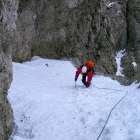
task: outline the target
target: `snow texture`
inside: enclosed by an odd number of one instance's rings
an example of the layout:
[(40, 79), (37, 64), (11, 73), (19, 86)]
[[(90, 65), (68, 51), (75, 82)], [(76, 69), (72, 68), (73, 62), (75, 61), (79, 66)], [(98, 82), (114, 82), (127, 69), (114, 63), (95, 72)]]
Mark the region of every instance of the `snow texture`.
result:
[[(11, 139), (16, 140), (96, 140), (103, 128), (110, 113), (109, 119), (99, 139), (102, 140), (138, 140), (140, 137), (140, 119), (139, 115), (140, 109), (140, 92), (137, 88), (136, 84), (126, 87), (121, 85), (116, 81), (111, 80), (110, 78), (96, 75), (93, 78), (91, 87), (89, 88), (84, 87), (79, 77), (78, 81), (75, 88), (74, 79), (75, 69), (72, 64), (68, 61), (62, 61), (37, 58), (32, 61), (21, 64), (17, 63), (13, 63), (14, 69), (14, 79), (11, 88), (10, 88), (8, 97), (12, 105), (14, 112), (16, 127), (15, 131)], [(114, 109), (113, 108), (116, 103), (118, 103)], [(128, 95), (123, 99), (124, 95)], [(119, 103), (117, 102), (122, 99)]]
[(113, 2), (109, 3), (106, 5), (108, 8), (112, 8), (113, 5), (117, 3), (116, 2)]
[(135, 67), (137, 67), (137, 63), (136, 62), (132, 62), (132, 65)]
[(125, 54), (125, 50), (119, 50), (121, 51), (117, 52), (116, 59), (115, 57), (117, 65), (117, 70), (116, 75), (119, 76), (125, 76), (122, 74), (123, 68), (121, 66), (121, 61), (123, 57)]

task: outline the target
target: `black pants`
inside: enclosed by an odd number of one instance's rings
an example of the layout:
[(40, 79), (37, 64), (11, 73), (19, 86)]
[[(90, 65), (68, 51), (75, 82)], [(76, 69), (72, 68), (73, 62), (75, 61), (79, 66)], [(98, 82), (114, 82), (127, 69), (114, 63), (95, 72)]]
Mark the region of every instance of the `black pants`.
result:
[(87, 74), (83, 74), (82, 77), (82, 81), (85, 86), (88, 87), (90, 86), (90, 82), (86, 81)]
[(82, 81), (85, 86), (87, 82), (86, 83), (86, 78), (87, 74), (83, 74), (82, 77)]

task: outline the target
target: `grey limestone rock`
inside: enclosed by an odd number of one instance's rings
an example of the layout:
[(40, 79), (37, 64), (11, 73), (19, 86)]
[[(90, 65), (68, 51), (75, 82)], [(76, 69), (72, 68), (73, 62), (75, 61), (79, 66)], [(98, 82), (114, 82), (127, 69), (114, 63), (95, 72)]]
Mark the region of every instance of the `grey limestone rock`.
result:
[(14, 39), (14, 31), (16, 28), (16, 22), (15, 24), (16, 16), (16, 9), (17, 1), (15, 0), (1, 0), (0, 3), (0, 140), (8, 140), (9, 137), (12, 132), (13, 124), (13, 115), (12, 110), (7, 98), (7, 93), (11, 83), (12, 79), (12, 56), (11, 58), (12, 52), (12, 43)]
[[(103, 73), (108, 74), (115, 75), (117, 68), (116, 62), (115, 60), (116, 52), (122, 49), (126, 49), (126, 54), (123, 60), (122, 66), (124, 69), (123, 74), (124, 72), (125, 77), (131, 80), (139, 80), (140, 67), (139, 64), (140, 58), (139, 51), (139, 37), (140, 33), (139, 28), (139, 0), (58, 0), (19, 0), (16, 26), (15, 41), (13, 44), (13, 60), (18, 61), (23, 61), (29, 59), (34, 55), (39, 55), (43, 57), (52, 58), (77, 58), (80, 62), (84, 61), (89, 58), (96, 60), (96, 70)], [(133, 62), (136, 62), (137, 67), (133, 67)]]

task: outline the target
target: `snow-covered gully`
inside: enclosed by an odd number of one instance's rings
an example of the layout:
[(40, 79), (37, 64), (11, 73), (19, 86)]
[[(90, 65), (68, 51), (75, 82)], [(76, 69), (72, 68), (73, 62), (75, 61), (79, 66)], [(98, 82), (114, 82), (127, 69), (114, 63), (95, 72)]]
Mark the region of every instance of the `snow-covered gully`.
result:
[(125, 86), (121, 85), (116, 81), (104, 76), (95, 75), (92, 81), (92, 84), (90, 88), (85, 88), (81, 82), (80, 77), (75, 86), (74, 81), (74, 77), (75, 69), (70, 61), (65, 61), (51, 60), (39, 58), (35, 60), (21, 64), (17, 63), (13, 63), (14, 69), (14, 77), (9, 93), (8, 97), (11, 103), (14, 113), (15, 120), (16, 126), (16, 130), (12, 137), (12, 140), (81, 140), (129, 140), (127, 139), (138, 140), (140, 137), (140, 121), (139, 117), (140, 107), (140, 92), (137, 88), (138, 84), (133, 84), (129, 86)]

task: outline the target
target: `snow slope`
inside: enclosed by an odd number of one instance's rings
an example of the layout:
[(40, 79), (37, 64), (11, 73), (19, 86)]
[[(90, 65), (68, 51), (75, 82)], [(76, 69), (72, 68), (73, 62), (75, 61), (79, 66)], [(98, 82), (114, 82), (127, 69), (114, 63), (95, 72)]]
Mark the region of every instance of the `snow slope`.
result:
[[(21, 64), (17, 63), (13, 63), (14, 69), (14, 79), (10, 88), (8, 97), (12, 105), (14, 112), (16, 126), (15, 131), (11, 139), (16, 140), (86, 140), (95, 140), (99, 139), (104, 140), (140, 140), (140, 119), (139, 115), (140, 109), (140, 90), (136, 88), (138, 86), (134, 84), (128, 87), (122, 86), (116, 81), (114, 81), (109, 78), (97, 75), (93, 78), (91, 88), (85, 88), (81, 82), (80, 77), (75, 88), (74, 77), (75, 69), (69, 61), (64, 61), (52, 60), (37, 58), (39, 59), (35, 60)], [(110, 115), (106, 126), (101, 135), (100, 134), (109, 115)], [(97, 137), (100, 135), (100, 138)]]

